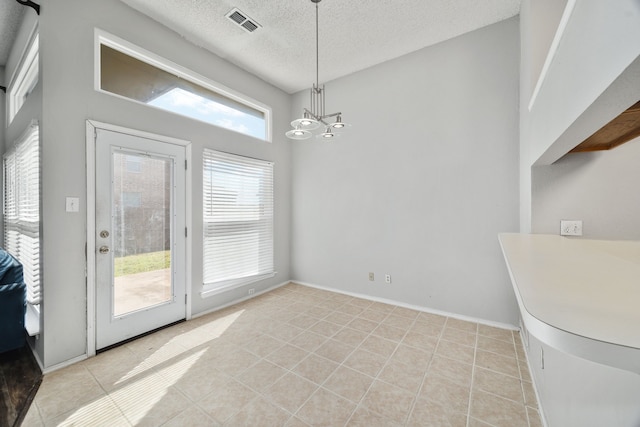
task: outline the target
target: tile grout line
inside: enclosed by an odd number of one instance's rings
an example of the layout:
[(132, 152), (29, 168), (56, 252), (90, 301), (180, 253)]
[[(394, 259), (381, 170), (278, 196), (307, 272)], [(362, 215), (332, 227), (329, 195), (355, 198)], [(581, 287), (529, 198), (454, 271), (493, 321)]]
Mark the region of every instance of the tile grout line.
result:
[(479, 328), (480, 327), (476, 326), (476, 338), (474, 348), (474, 354), (472, 367), (471, 380), (469, 392), (469, 401), (467, 407), (467, 420), (466, 427), (470, 427), (472, 401), (475, 378), (476, 362), (476, 357), (478, 349), (479, 335)]
[[(356, 404), (355, 408), (352, 412), (349, 417), (346, 421), (344, 425), (347, 426), (357, 411), (362, 405), (364, 399), (377, 379), (380, 373), (381, 373), (393, 354), (394, 354), (399, 344), (399, 342), (394, 350), (388, 357), (385, 363), (378, 372), (374, 378), (370, 376), (373, 380), (365, 392), (361, 396), (359, 401), (354, 403)], [(386, 320), (393, 311), (393, 309), (386, 313), (382, 313), (386, 315), (379, 321), (377, 321), (377, 326), (367, 333), (366, 337), (361, 341), (347, 357), (341, 362), (336, 370), (344, 365), (344, 361), (345, 361), (359, 349), (360, 349), (363, 343), (369, 338), (373, 336), (373, 332), (377, 327), (381, 325), (384, 320)], [(373, 305), (373, 303), (371, 303), (364, 311)], [(376, 322), (376, 321), (368, 319), (364, 319), (372, 322)], [(356, 318), (361, 316), (356, 315), (352, 321)], [(348, 324), (343, 326), (343, 329), (348, 326)], [(361, 349), (364, 351), (369, 351), (365, 349)], [(345, 368), (353, 369), (347, 366)], [(323, 388), (325, 381), (321, 387)], [(361, 372), (354, 369), (357, 372)], [(362, 373), (365, 375), (369, 376), (369, 375)], [(350, 329), (355, 329), (354, 327)], [(373, 309), (371, 310), (378, 311)]]
[[(514, 341), (515, 348), (516, 354), (516, 358), (520, 379), (520, 384), (522, 395), (524, 408), (528, 426), (531, 427), (531, 420), (529, 415), (529, 411), (527, 409), (527, 405), (526, 396), (523, 383), (521, 361), (518, 355), (518, 345), (516, 344), (515, 333), (512, 333)], [(519, 334), (517, 339), (520, 339)]]
[[(357, 315), (352, 315), (349, 313), (340, 312), (337, 308), (322, 317), (316, 322), (304, 329), (302, 333), (305, 331), (309, 331), (311, 327), (322, 321), (329, 322), (342, 327), (332, 335), (328, 337), (321, 335), (327, 338), (323, 344), (312, 350), (307, 350), (290, 343), (289, 344), (301, 349), (309, 353), (303, 360), (304, 360), (312, 354), (318, 357), (334, 363), (336, 362), (314, 352), (327, 342), (332, 339), (339, 332), (347, 328), (349, 323), (359, 316)], [(298, 409), (294, 412), (290, 418), (296, 417), (299, 418), (297, 415), (301, 408), (321, 389), (349, 402), (353, 402), (350, 400), (345, 398), (329, 389), (324, 386), (328, 380), (340, 367), (344, 366), (344, 361), (354, 353), (368, 337), (372, 335), (372, 332), (369, 332), (365, 338), (359, 345), (355, 347), (333, 371), (324, 379), (322, 383), (318, 384), (306, 378), (302, 377), (304, 380), (310, 381), (318, 386), (316, 390), (303, 402), (299, 405)], [(336, 312), (340, 313), (354, 317), (346, 324), (342, 325), (338, 325), (338, 324), (325, 319), (329, 316)], [(362, 399), (366, 394), (366, 391), (361, 398), (359, 402), (355, 402), (355, 408), (347, 420), (346, 423), (351, 419), (359, 406)], [(301, 361), (292, 366), (288, 371), (294, 375), (301, 376), (292, 370), (302, 362)], [(350, 302), (346, 302), (338, 307), (342, 307)], [(365, 332), (354, 328), (349, 328), (349, 329), (358, 330), (356, 331)], [(283, 408), (287, 413), (292, 413), (284, 408)], [(337, 341), (345, 345), (349, 345), (340, 341), (339, 341)], [(365, 311), (371, 304), (362, 310)], [(387, 318), (388, 314), (383, 318), (383, 320)], [(354, 307), (362, 308), (363, 307), (355, 306)], [(351, 369), (347, 365), (346, 368)], [(378, 322), (379, 325), (382, 321)], [(281, 376), (278, 380), (282, 378)]]
[[(372, 382), (363, 395), (358, 404), (359, 407), (364, 398), (369, 392), (373, 386), (373, 385), (378, 379), (380, 375), (388, 365), (391, 360), (393, 356), (397, 351), (402, 341), (416, 321), (419, 315), (416, 315), (409, 328), (407, 328), (401, 339), (397, 343), (394, 349), (388, 357), (383, 365), (377, 373)], [(383, 319), (378, 322), (379, 327), (391, 314), (395, 309), (396, 305)], [(374, 411), (370, 408), (366, 408), (370, 411), (372, 411), (386, 419), (388, 419), (387, 417)], [(385, 381), (381, 379), (378, 381), (381, 381), (392, 386), (397, 387), (392, 384), (390, 384)], [(370, 332), (367, 338), (371, 336), (377, 327)], [(412, 406), (407, 415), (407, 419), (412, 411)], [(380, 337), (375, 335), (380, 338), (385, 339), (387, 338)], [(353, 413), (352, 415), (349, 420), (353, 417)]]
[(441, 341), (444, 330), (449, 317), (447, 317), (441, 328), (440, 332), (437, 337), (437, 341), (426, 368), (421, 381), (420, 385), (412, 403), (407, 420), (405, 420), (405, 424), (409, 422), (410, 417), (415, 409), (417, 403), (418, 397), (422, 391), (427, 377), (432, 364)]
[[(411, 349), (416, 349), (426, 353), (425, 347), (411, 345), (403, 341), (409, 333), (419, 322), (420, 314), (415, 315), (407, 327), (400, 327), (395, 324), (382, 323), (389, 318), (399, 306), (387, 304), (393, 308), (388, 311), (372, 309), (373, 302), (365, 306), (350, 303), (354, 301), (359, 301), (361, 298), (353, 297), (345, 302), (337, 300), (335, 305), (342, 307), (348, 305), (362, 309), (355, 315), (350, 312), (342, 312), (330, 307), (323, 307), (331, 311), (322, 315), (318, 314), (308, 315), (313, 318), (314, 322), (304, 329), (300, 328), (301, 332), (288, 340), (273, 335), (265, 329), (259, 328), (259, 336), (270, 337), (278, 342), (277, 348), (270, 350), (268, 345), (263, 346), (266, 350), (256, 348), (257, 352), (264, 354), (263, 357), (244, 347), (248, 343), (237, 344), (231, 343), (236, 347), (256, 356), (257, 360), (235, 375), (226, 375), (231, 379), (241, 384), (256, 394), (252, 399), (224, 420), (225, 423), (262, 398), (271, 405), (283, 411), (283, 417), (287, 416), (286, 424), (299, 419), (303, 424), (308, 425), (307, 421), (297, 416), (300, 411), (320, 389), (340, 399), (355, 405), (353, 409), (346, 420), (345, 425), (350, 423), (359, 409), (365, 409), (385, 420), (393, 420), (364, 405), (364, 399), (368, 394), (376, 381), (406, 391), (404, 387), (393, 384), (383, 380), (379, 377), (390, 364), (394, 356), (399, 353), (400, 346), (405, 346)], [(289, 373), (305, 380), (317, 386), (307, 399), (292, 412), (280, 405), (270, 398), (266, 391)], [(346, 398), (326, 387), (330, 378), (341, 368), (352, 370), (371, 379), (371, 383), (356, 402), (350, 398)], [(262, 313), (258, 310), (268, 304), (277, 303), (279, 308), (283, 298), (300, 305), (313, 305), (313, 301), (316, 297), (320, 302), (331, 301), (331, 297), (325, 296), (331, 294), (308, 294), (304, 292), (291, 291), (286, 293), (281, 293), (271, 299), (260, 302), (257, 298), (254, 304), (246, 309), (259, 309), (253, 313), (259, 314), (259, 319), (266, 318), (270, 320), (270, 316), (280, 310), (271, 310), (267, 313)], [(264, 391), (260, 391), (238, 379), (243, 373), (260, 362), (266, 362), (283, 369), (283, 373), (274, 380), (269, 382), (270, 386), (264, 387)], [(442, 324), (437, 337), (430, 334), (421, 334), (436, 340), (435, 345), (430, 353), (430, 357), (422, 375), (417, 391), (413, 392), (413, 398), (401, 425), (407, 425), (410, 421), (417, 404), (418, 399), (425, 386), (430, 369), (440, 346), (449, 341), (443, 338), (445, 329), (451, 318), (447, 316), (437, 315), (446, 319)], [(320, 384), (310, 380), (292, 370), (299, 366), (311, 354), (321, 359), (329, 361), (337, 365)], [(346, 361), (359, 349), (386, 359), (375, 375), (370, 375), (346, 365)], [(305, 352), (303, 359), (287, 368), (266, 358), (272, 354), (286, 345), (290, 345)], [(342, 359), (339, 363), (315, 352), (331, 340), (352, 348)], [(470, 426), (473, 389), (476, 371), (476, 364), (478, 353), (478, 347), (480, 339), (479, 325), (475, 323), (475, 339), (469, 391), (469, 401), (467, 406), (466, 427)], [(294, 345), (289, 341), (305, 332), (314, 333), (324, 338), (323, 343), (312, 350), (308, 350)], [(393, 349), (385, 356), (379, 353), (363, 348), (363, 343), (371, 337), (394, 343)], [(514, 346), (516, 362), (520, 384), (520, 389), (523, 399), (527, 422), (531, 427), (531, 421), (525, 400), (525, 393), (522, 375), (522, 362), (518, 356), (515, 333), (511, 333), (511, 342)], [(192, 405), (197, 408), (210, 419), (215, 421), (204, 408), (200, 406), (197, 400), (192, 400), (177, 386), (169, 381), (167, 386), (172, 388), (185, 398), (190, 404), (165, 422), (172, 420), (182, 414)], [(347, 343), (333, 338), (339, 333), (348, 330), (353, 330), (365, 335), (354, 348), (352, 342)], [(373, 333), (381, 325), (405, 330), (400, 339), (389, 339)], [(120, 407), (116, 404), (111, 395), (90, 369), (85, 364), (84, 368), (91, 376), (110, 400), (116, 407), (127, 423), (132, 424)], [(328, 322), (340, 328), (329, 336), (324, 333), (315, 332), (309, 329), (323, 321)], [(348, 325), (355, 319), (363, 319), (376, 324), (374, 328), (368, 332)], [(352, 318), (345, 324), (339, 324), (325, 319), (335, 313), (341, 313)], [(150, 366), (149, 372), (159, 375), (164, 381), (168, 380), (160, 369), (166, 361), (161, 364)], [(368, 310), (373, 310), (380, 313), (381, 319), (377, 320), (368, 319), (361, 314)], [(187, 346), (179, 345), (183, 348), (179, 355), (172, 356), (180, 356), (194, 349)], [(289, 321), (305, 312), (300, 310), (301, 306), (290, 312), (297, 313)], [(44, 424), (44, 420), (36, 402), (37, 416)], [(510, 377), (510, 375), (488, 369), (493, 372)], [(206, 346), (212, 345), (213, 340), (208, 340)], [(504, 354), (488, 351), (489, 353), (504, 356)], [(485, 337), (500, 340), (491, 336), (481, 334)], [(396, 315), (409, 320), (408, 316)], [(454, 329), (463, 331), (466, 329), (459, 329), (452, 325)], [(465, 346), (467, 344), (462, 344), (453, 341), (451, 342)], [(415, 341), (414, 344), (418, 343), (425, 344), (421, 341)], [(427, 341), (431, 347), (431, 342)], [(280, 321), (284, 324), (289, 323)], [(412, 357), (406, 360), (412, 360)], [(409, 362), (409, 366), (413, 365)], [(497, 396), (509, 400), (501, 396)]]

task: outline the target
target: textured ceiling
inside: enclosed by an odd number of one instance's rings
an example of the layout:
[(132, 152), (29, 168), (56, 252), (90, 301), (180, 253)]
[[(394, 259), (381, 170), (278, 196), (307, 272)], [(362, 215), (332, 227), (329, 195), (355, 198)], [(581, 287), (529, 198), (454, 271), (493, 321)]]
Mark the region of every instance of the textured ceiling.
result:
[[(123, 2), (167, 26), (192, 42), (205, 48), (290, 93), (310, 87), (316, 80), (315, 35), (315, 5), (309, 0), (122, 0)], [(320, 60), (319, 75), (320, 83), (332, 80), (511, 17), (519, 14), (520, 0), (324, 0), (319, 3)], [(261, 25), (254, 33), (248, 33), (224, 17), (234, 6)]]
[(0, 67), (4, 67), (8, 59), (11, 47), (15, 39), (21, 19), (25, 7), (13, 0), (0, 0)]

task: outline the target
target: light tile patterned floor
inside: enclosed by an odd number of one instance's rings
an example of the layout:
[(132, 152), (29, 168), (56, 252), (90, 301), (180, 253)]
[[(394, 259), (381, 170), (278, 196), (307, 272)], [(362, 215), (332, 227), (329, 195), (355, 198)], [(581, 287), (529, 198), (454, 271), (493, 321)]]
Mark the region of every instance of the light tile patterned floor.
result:
[(142, 338), (46, 376), (23, 425), (27, 426), (90, 425), (119, 426), (141, 425), (156, 426), (396, 426), (541, 427), (535, 396), (518, 333), (293, 284), (289, 284), (269, 293), (221, 311), (183, 323)]

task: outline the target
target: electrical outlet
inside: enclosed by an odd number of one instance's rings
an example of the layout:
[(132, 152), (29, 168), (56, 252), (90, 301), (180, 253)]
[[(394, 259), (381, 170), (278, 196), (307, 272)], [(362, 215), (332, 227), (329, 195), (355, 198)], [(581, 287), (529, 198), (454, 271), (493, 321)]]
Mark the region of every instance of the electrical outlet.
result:
[(369, 281), (374, 281), (374, 274), (373, 272), (369, 272)]
[(560, 231), (561, 236), (582, 236), (583, 227), (582, 220), (561, 220)]
[(385, 282), (388, 284), (392, 283), (391, 282), (391, 278), (390, 274), (385, 274)]
[(254, 295), (255, 291), (255, 288), (252, 288), (248, 290), (248, 295)]

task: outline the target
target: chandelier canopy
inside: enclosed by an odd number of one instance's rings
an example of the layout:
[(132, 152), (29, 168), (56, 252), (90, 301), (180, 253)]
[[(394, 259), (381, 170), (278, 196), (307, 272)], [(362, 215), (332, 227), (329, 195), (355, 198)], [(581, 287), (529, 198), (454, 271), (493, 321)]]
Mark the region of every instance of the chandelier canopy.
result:
[[(317, 138), (328, 139), (334, 139), (337, 135), (336, 131), (342, 129), (348, 125), (342, 121), (342, 112), (325, 114), (325, 86), (319, 84), (319, 58), (318, 3), (322, 0), (310, 0), (315, 3), (316, 13), (316, 82), (310, 90), (310, 104), (309, 108), (303, 108), (303, 114), (301, 118), (292, 121), (291, 125), (293, 129), (286, 132), (286, 136), (291, 139), (298, 140), (308, 139), (315, 134), (311, 131), (324, 130), (324, 132), (317, 134)], [(333, 123), (328, 122), (327, 119), (335, 118)]]

